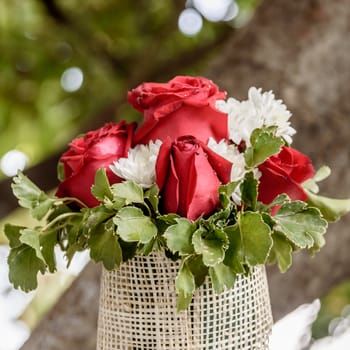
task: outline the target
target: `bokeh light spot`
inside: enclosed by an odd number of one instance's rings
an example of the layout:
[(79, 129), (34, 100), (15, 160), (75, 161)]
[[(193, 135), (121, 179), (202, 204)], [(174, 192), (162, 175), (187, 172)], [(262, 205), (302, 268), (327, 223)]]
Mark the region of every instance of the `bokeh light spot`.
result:
[(83, 73), (81, 69), (77, 67), (71, 67), (64, 71), (61, 78), (61, 85), (64, 90), (68, 92), (73, 92), (79, 90), (82, 85), (84, 76), (83, 77)]
[(18, 150), (10, 150), (1, 158), (0, 163), (0, 167), (2, 172), (6, 175), (10, 177), (16, 175), (18, 170), (19, 170), (23, 171), (28, 161), (28, 158), (26, 154)]
[(195, 9), (191, 8), (186, 8), (188, 9), (183, 10), (180, 15), (178, 21), (178, 26), (180, 31), (184, 34), (188, 36), (193, 36), (197, 34), (201, 29), (203, 24), (203, 20), (201, 16)]
[(208, 21), (215, 22), (222, 21), (225, 17), (233, 0), (193, 0), (193, 3), (195, 7)]
[(229, 5), (228, 10), (224, 18), (223, 17), (223, 21), (230, 21), (237, 17), (237, 16), (239, 12), (239, 7), (237, 3), (236, 2), (232, 2), (230, 6)]

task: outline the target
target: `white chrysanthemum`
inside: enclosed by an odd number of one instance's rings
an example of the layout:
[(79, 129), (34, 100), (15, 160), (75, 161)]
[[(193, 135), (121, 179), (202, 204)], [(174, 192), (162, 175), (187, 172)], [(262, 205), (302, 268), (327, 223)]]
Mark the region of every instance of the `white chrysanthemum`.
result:
[(291, 114), (281, 100), (276, 100), (274, 95), (271, 91), (262, 93), (262, 90), (253, 87), (248, 90), (248, 100), (241, 102), (230, 97), (227, 101), (218, 101), (216, 107), (220, 110), (228, 114), (228, 125), (229, 137), (234, 143), (239, 144), (243, 141), (250, 147), (250, 137), (253, 131), (258, 128), (273, 126), (277, 126), (276, 136), (282, 136), (288, 143), (292, 143), (292, 137), (295, 133), (295, 131), (290, 125), (289, 119)]
[(160, 147), (162, 143), (160, 140), (154, 141), (156, 142), (150, 141), (149, 145), (137, 145), (133, 148), (129, 150), (127, 158), (121, 158), (113, 163), (110, 168), (116, 175), (126, 180), (133, 181), (138, 184), (144, 188), (149, 188), (154, 185), (156, 180), (155, 167), (156, 162)]
[(217, 101), (216, 107), (223, 112), (228, 113), (228, 127), (229, 137), (234, 143), (238, 145), (244, 140), (248, 146), (250, 143), (250, 136), (254, 129), (263, 127), (263, 122), (261, 118), (258, 118), (252, 109), (249, 101), (243, 101), (241, 102), (233, 98), (229, 98), (226, 102), (224, 101)]
[(288, 110), (285, 104), (283, 104), (282, 100), (276, 100), (274, 95), (272, 91), (262, 93), (262, 88), (258, 89), (254, 87), (251, 87), (248, 92), (248, 97), (251, 102), (256, 110), (257, 115), (263, 119), (264, 126), (277, 126), (276, 136), (280, 136), (284, 138), (288, 143), (292, 143), (292, 137), (296, 131), (290, 125), (289, 120), (292, 114)]
[(220, 140), (218, 144), (215, 139), (211, 137), (210, 137), (207, 145), (210, 149), (232, 163), (235, 156), (239, 152), (237, 148), (234, 144), (228, 144), (226, 140), (224, 139)]
[(233, 182), (239, 181), (239, 180), (243, 179), (246, 172), (245, 166), (246, 166), (244, 155), (241, 153), (240, 153), (235, 156), (231, 170), (230, 180)]

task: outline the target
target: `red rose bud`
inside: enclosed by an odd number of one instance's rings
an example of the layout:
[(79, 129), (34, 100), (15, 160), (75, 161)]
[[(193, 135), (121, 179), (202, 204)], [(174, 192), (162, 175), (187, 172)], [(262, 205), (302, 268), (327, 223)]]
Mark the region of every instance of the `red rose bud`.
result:
[(206, 144), (210, 136), (217, 141), (227, 137), (227, 114), (220, 111), (215, 107), (215, 101), (226, 98), (226, 93), (219, 90), (217, 86), (210, 80), (200, 77), (192, 77), (178, 76), (166, 83), (144, 83), (139, 86), (128, 93), (128, 100), (132, 106), (144, 114), (144, 121), (135, 134), (135, 143), (141, 143), (146, 144), (152, 140), (154, 141), (158, 139), (164, 141), (168, 135), (173, 141), (178, 137), (191, 134)]
[(232, 163), (222, 157), (211, 150), (202, 142), (191, 136), (183, 136), (174, 141), (168, 138), (161, 146), (156, 165), (156, 179), (162, 201), (162, 206), (165, 213), (176, 213), (191, 220), (195, 220), (202, 215), (206, 216), (211, 214), (219, 205), (218, 187), (223, 183), (229, 182)]
[(122, 157), (127, 157), (128, 151), (131, 145), (136, 124), (127, 124), (123, 121), (117, 124), (115, 123), (109, 123), (97, 130), (88, 132), (84, 137), (74, 139), (70, 144), (70, 149), (62, 155), (60, 161), (64, 166), (64, 180), (59, 185), (56, 196), (61, 197), (74, 197), (79, 199), (89, 207), (93, 207), (99, 204), (98, 200), (92, 195), (91, 190), (97, 170), (101, 168), (105, 168), (110, 184), (122, 181), (119, 177), (114, 174), (109, 168), (110, 164)]
[(272, 156), (259, 166), (259, 169), (262, 174), (260, 179), (258, 200), (266, 204), (271, 203), (275, 197), (285, 192), (292, 200), (300, 200), (304, 201), (307, 199), (307, 195), (301, 185), (305, 181), (313, 177), (315, 172), (311, 161), (307, 156), (292, 148), (284, 146), (279, 154)]

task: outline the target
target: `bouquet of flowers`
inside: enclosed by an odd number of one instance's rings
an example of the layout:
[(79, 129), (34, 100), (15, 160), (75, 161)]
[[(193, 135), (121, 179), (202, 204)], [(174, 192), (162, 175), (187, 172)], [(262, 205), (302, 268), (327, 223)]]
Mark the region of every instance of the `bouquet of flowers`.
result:
[(178, 311), (187, 308), (196, 289), (209, 277), (217, 294), (233, 286), (237, 274), (248, 275), (254, 266), (267, 263), (277, 263), (283, 273), (292, 264), (292, 253), (304, 248), (313, 254), (325, 244), (324, 235), (329, 221), (334, 221), (350, 210), (350, 200), (338, 200), (319, 196), (317, 182), (329, 176), (330, 168), (324, 167), (315, 172), (310, 158), (290, 146), (295, 131), (290, 125), (291, 114), (281, 100), (276, 100), (273, 92), (264, 92), (253, 87), (248, 90), (248, 99), (244, 101), (229, 98), (210, 80), (200, 77), (178, 76), (166, 83), (144, 83), (128, 93), (128, 102), (144, 115), (144, 122), (137, 128), (136, 123), (109, 123), (72, 141), (69, 150), (62, 155), (58, 169), (60, 183), (55, 196), (47, 195), (21, 173), (14, 177), (12, 188), (21, 206), (30, 210), (33, 217), (39, 220), (38, 226), (31, 228), (6, 224), (5, 230), (11, 249), (8, 259), (10, 269), (9, 278), (15, 287), (27, 291), (37, 288), (37, 273), (55, 272), (55, 246), (59, 246), (65, 253), (69, 265), (76, 252), (89, 250), (91, 259), (102, 263), (109, 271), (137, 255), (148, 255), (161, 250), (170, 259), (180, 261), (175, 285), (178, 297)]

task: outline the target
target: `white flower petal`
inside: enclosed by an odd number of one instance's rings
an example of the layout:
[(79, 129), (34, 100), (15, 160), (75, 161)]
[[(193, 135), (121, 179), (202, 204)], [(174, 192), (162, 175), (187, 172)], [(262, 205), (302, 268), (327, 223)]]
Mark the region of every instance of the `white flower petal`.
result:
[(237, 148), (234, 144), (228, 144), (226, 140), (224, 139), (220, 140), (218, 144), (212, 137), (210, 137), (208, 143), (208, 147), (216, 153), (218, 154), (227, 160), (231, 162), (235, 159), (235, 156), (240, 153), (239, 152)]
[(133, 181), (138, 184), (144, 188), (149, 188), (154, 185), (156, 180), (155, 167), (156, 162), (160, 147), (162, 143), (160, 140), (154, 141), (156, 142), (150, 141), (149, 145), (137, 145), (133, 148), (129, 150), (127, 158), (121, 158), (110, 166), (110, 169), (118, 176), (126, 180)]
[(276, 126), (277, 128), (276, 135), (284, 138), (287, 143), (292, 143), (292, 137), (296, 131), (290, 125), (289, 119), (291, 114), (281, 100), (276, 100), (272, 91), (264, 92), (259, 88), (251, 87), (248, 91), (248, 100), (240, 102), (230, 97), (227, 101), (218, 101), (216, 105), (218, 109), (228, 114), (228, 128), (229, 138), (237, 145), (244, 141), (248, 147), (250, 144), (250, 138), (253, 131), (257, 128)]

